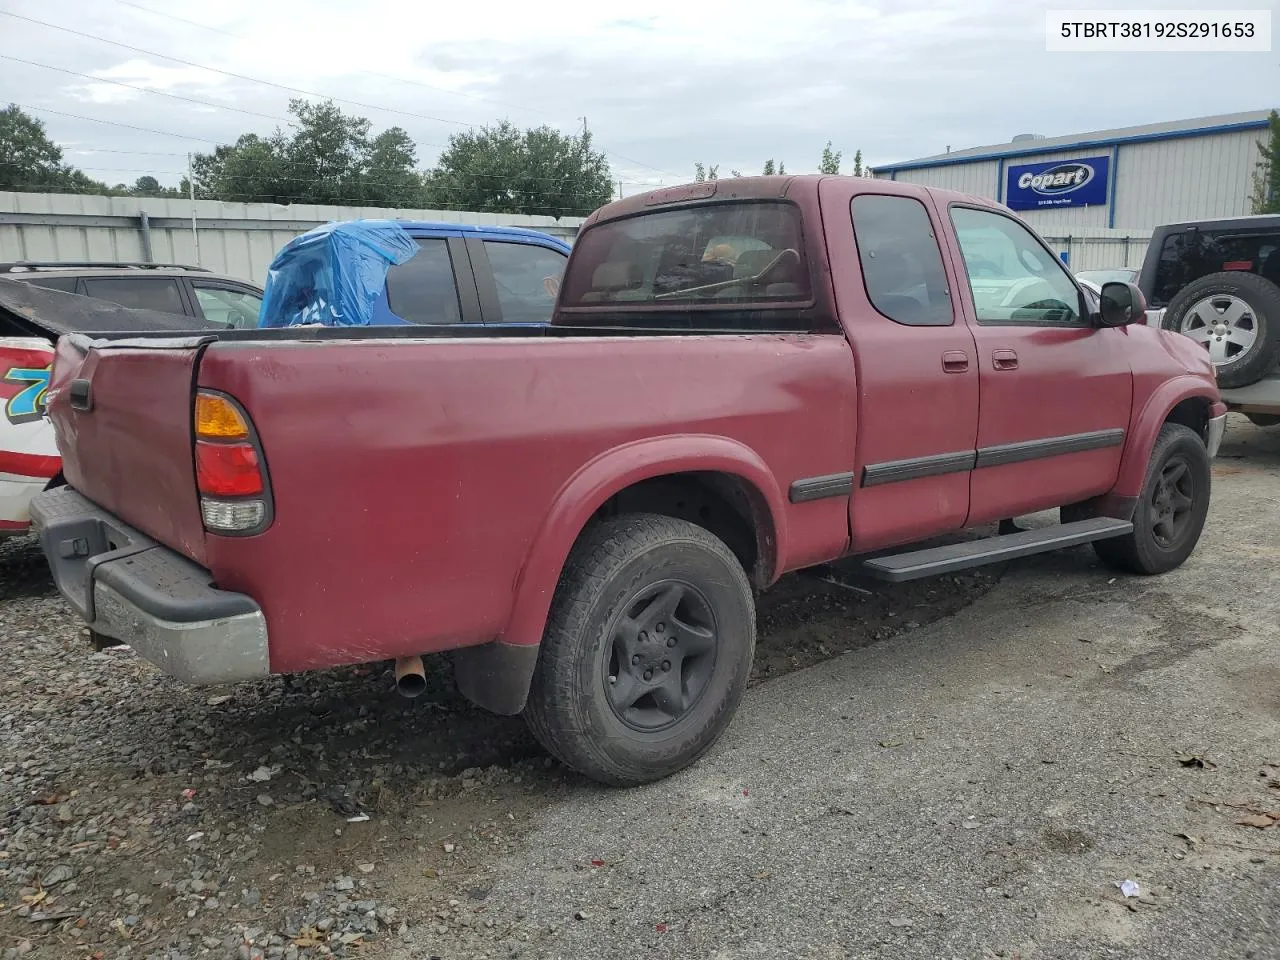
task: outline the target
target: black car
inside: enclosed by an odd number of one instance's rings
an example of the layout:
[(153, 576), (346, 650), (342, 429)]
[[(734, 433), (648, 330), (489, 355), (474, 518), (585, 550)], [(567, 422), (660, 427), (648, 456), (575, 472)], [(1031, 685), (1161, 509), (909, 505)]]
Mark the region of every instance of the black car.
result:
[(1264, 215), (1166, 225), (1155, 229), (1137, 282), (1162, 328), (1179, 332), (1204, 345), (1215, 365), (1220, 385), (1225, 388), (1245, 388), (1269, 377), (1280, 361), (1280, 215)]
[(254, 284), (191, 266), (121, 262), (24, 262), (0, 263), (0, 279), (20, 281), (47, 288), (106, 300), (128, 308), (149, 310), (195, 318), (200, 322), (191, 326), (227, 328), (251, 328), (257, 326), (263, 291)]

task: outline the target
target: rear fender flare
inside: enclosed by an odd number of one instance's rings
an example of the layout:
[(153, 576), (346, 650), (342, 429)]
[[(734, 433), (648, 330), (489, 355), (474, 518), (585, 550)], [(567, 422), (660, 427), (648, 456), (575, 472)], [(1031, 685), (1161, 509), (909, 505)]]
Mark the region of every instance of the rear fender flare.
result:
[(1208, 405), (1219, 401), (1218, 393), (1200, 377), (1187, 375), (1174, 378), (1160, 385), (1153, 393), (1131, 422), (1121, 467), (1112, 494), (1123, 497), (1137, 497), (1142, 490), (1150, 457), (1160, 430), (1173, 409), (1182, 401), (1192, 398), (1203, 398)]
[(721, 436), (681, 435), (646, 439), (615, 448), (586, 463), (558, 492), (516, 580), (513, 610), (502, 636), (502, 642), (519, 645), (534, 645), (540, 642), (556, 586), (574, 543), (591, 517), (611, 497), (635, 483), (660, 476), (697, 471), (731, 473), (752, 485), (766, 502), (772, 526), (772, 543), (760, 542), (763, 563), (772, 571), (783, 569), (786, 536), (784, 498), (775, 478), (760, 456), (744, 444)]

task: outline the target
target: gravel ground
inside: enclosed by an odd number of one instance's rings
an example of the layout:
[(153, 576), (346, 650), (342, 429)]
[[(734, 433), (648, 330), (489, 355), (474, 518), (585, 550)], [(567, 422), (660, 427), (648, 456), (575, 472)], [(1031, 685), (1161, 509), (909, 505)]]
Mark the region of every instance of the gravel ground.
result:
[[(521, 851), (524, 837), (544, 812), (592, 789), (548, 760), (516, 719), (494, 717), (472, 708), (454, 693), (445, 659), (431, 663), (429, 692), (411, 703), (396, 697), (385, 665), (198, 691), (170, 681), (124, 648), (93, 653), (81, 625), (53, 589), (42, 557), (31, 539), (0, 543), (0, 639), (5, 645), (7, 670), (0, 680), (0, 801), (7, 813), (0, 830), (0, 958), (301, 958), (321, 956), (385, 956), (393, 944), (495, 931), (485, 911), (490, 864)], [(756, 684), (955, 614), (998, 583), (1000, 570), (896, 587), (864, 583), (840, 564), (781, 582), (761, 603)]]

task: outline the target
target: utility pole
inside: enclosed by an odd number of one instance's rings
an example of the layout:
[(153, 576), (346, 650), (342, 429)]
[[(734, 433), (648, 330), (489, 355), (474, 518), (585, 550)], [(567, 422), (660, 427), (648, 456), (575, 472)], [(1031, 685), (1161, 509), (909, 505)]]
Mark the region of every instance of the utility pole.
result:
[(202, 266), (200, 247), (197, 225), (197, 217), (194, 182), (193, 171), (192, 154), (187, 152), (187, 173), (189, 188), (189, 195), (191, 206), (191, 226), (195, 251), (196, 266)]
[(585, 139), (588, 133), (587, 117), (583, 116), (576, 119), (581, 120), (582, 124), (582, 134)]
[(619, 180), (617, 183), (618, 193), (618, 198), (619, 200), (623, 199), (623, 181)]

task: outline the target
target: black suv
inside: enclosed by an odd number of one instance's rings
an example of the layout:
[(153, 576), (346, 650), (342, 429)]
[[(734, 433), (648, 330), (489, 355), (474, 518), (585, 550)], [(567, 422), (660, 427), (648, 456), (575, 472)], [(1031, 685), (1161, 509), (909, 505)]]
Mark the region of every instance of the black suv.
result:
[(196, 318), (205, 321), (197, 326), (249, 328), (257, 326), (263, 291), (252, 283), (213, 273), (201, 267), (145, 263), (115, 262), (24, 262), (0, 263), (0, 278), (25, 282), (39, 286), (106, 300), (128, 308), (152, 310)]
[[(1155, 229), (1137, 282), (1162, 328), (1182, 333), (1205, 346), (1215, 366), (1221, 388), (1248, 388), (1274, 373), (1280, 358), (1280, 214), (1169, 224)], [(1250, 399), (1236, 401), (1224, 394), (1227, 402), (1249, 413)], [(1280, 390), (1275, 393), (1265, 404), (1280, 402)]]

